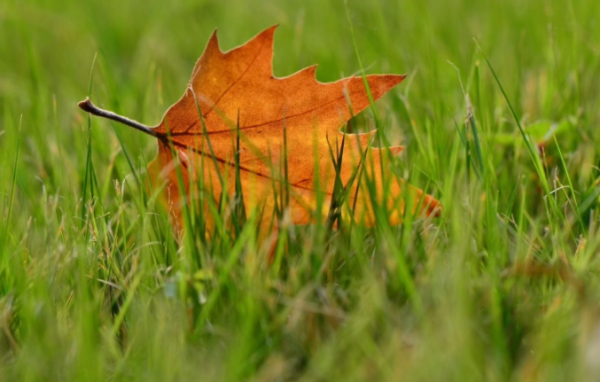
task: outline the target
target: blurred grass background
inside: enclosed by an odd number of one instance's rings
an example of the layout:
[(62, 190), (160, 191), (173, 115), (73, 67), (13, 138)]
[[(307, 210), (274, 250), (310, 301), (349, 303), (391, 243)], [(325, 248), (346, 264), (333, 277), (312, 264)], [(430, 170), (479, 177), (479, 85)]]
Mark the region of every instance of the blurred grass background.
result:
[[(92, 100), (101, 106), (150, 125), (158, 124), (165, 110), (181, 96), (193, 66), (215, 27), (224, 50), (240, 45), (265, 28), (279, 23), (275, 39), (274, 75), (285, 76), (318, 62), (317, 79), (329, 82), (359, 72), (344, 1), (105, 1), (1, 0), (0, 5), (0, 341), (0, 379), (24, 381), (103, 380), (406, 381), (531, 381), (596, 380), (600, 374), (600, 327), (598, 233), (600, 90), (600, 3), (592, 0), (414, 1), (397, 0), (347, 1), (361, 59), (368, 73), (406, 73), (410, 77), (377, 104), (388, 134), (408, 147), (397, 167), (399, 175), (439, 198), (446, 209), (441, 219), (413, 219), (398, 227), (358, 228), (350, 234), (341, 231), (327, 238), (321, 226), (290, 227), (279, 234), (288, 244), (281, 266), (269, 267), (266, 249), (254, 240), (251, 222), (234, 242), (223, 239), (195, 246), (179, 246), (164, 214), (134, 181), (157, 152), (154, 140), (130, 129), (93, 118), (88, 131), (88, 117), (75, 106), (88, 94), (94, 56)], [(487, 56), (543, 166), (539, 172), (483, 53)], [(201, 266), (192, 261), (199, 250)], [(367, 114), (360, 123), (373, 123)]]

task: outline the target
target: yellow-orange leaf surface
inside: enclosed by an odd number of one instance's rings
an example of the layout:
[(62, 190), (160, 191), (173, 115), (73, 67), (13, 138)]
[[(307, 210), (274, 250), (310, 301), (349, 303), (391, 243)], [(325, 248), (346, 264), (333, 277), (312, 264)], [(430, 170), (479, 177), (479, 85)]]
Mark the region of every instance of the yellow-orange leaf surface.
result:
[[(284, 181), (289, 194), (288, 212), (293, 223), (308, 223), (316, 214), (325, 213), (329, 207), (327, 203), (317, 212), (316, 192), (321, 191), (331, 201), (336, 175), (331, 153), (341, 146), (341, 128), (351, 117), (371, 105), (362, 77), (350, 77), (331, 83), (319, 83), (315, 77), (315, 65), (284, 78), (275, 78), (272, 73), (274, 27), (270, 27), (243, 45), (226, 53), (220, 51), (216, 31), (211, 37), (204, 52), (195, 66), (188, 86), (182, 98), (167, 111), (160, 125), (153, 129), (159, 145), (158, 157), (150, 166), (150, 174), (166, 183), (166, 192), (171, 210), (177, 217), (182, 213), (178, 178), (173, 153), (179, 158), (185, 194), (198, 201), (202, 192), (217, 200), (223, 191), (233, 195), (235, 188), (236, 176), (235, 153), (239, 152), (239, 178), (246, 210), (250, 212), (258, 208), (263, 212), (263, 221), (271, 216), (278, 199), (275, 192)], [(407, 194), (414, 204), (413, 212), (419, 204), (426, 215), (439, 212), (438, 201), (409, 186), (409, 192), (402, 193), (402, 183), (387, 168), (387, 153), (395, 154), (401, 151), (401, 147), (384, 150), (368, 148), (373, 133), (361, 134), (346, 134), (340, 174), (342, 185), (347, 185), (361, 164), (365, 170), (359, 179), (370, 179), (376, 186), (379, 202), (389, 207), (392, 224), (399, 221)], [(372, 202), (365, 191), (348, 193), (355, 218), (368, 224), (375, 224)], [(405, 78), (400, 75), (368, 75), (367, 79), (373, 99), (377, 100)], [(191, 191), (199, 183), (204, 191)], [(353, 187), (357, 187), (362, 181), (355, 181)], [(384, 176), (389, 182), (382, 180), (382, 167)], [(287, 173), (284, 164), (287, 159)]]

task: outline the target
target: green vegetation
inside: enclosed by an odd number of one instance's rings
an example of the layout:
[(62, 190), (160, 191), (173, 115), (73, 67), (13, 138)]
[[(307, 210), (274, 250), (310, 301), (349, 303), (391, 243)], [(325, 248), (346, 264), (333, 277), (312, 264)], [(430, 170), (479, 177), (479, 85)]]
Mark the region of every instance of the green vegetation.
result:
[[(347, 1), (354, 41), (343, 1), (144, 1), (2, 0), (0, 12), (0, 379), (8, 381), (202, 380), (305, 381), (586, 381), (600, 376), (599, 196), (600, 192), (600, 2), (549, 0), (420, 0)], [(146, 164), (155, 157), (156, 141), (132, 129), (89, 117), (76, 106), (91, 90), (94, 103), (150, 125), (158, 123), (167, 107), (181, 97), (193, 66), (215, 27), (225, 50), (239, 45), (275, 22), (280, 24), (275, 40), (275, 75), (284, 76), (318, 62), (318, 80), (329, 81), (360, 72), (358, 53), (367, 73), (408, 73), (410, 78), (376, 104), (387, 137), (408, 147), (395, 166), (399, 175), (440, 199), (445, 209), (441, 219), (408, 218), (402, 226), (355, 227), (327, 233), (324, 223), (282, 229), (275, 265), (269, 265), (269, 248), (256, 241), (253, 219), (238, 229), (235, 241), (221, 234), (206, 242), (201, 234), (178, 239), (160, 205), (144, 186)], [(375, 122), (367, 112), (356, 123), (364, 127)]]

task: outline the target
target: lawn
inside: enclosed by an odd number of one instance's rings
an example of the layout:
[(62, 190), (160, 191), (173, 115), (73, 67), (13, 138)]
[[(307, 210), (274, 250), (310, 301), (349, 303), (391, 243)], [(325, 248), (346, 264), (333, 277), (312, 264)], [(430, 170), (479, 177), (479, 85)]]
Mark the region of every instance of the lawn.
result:
[[(7, 381), (297, 381), (594, 381), (600, 378), (600, 266), (599, 248), (600, 140), (600, 2), (592, 0), (467, 0), (229, 1), (3, 0), (0, 4), (0, 380)], [(324, 83), (352, 75), (383, 73), (408, 74), (407, 79), (376, 103), (377, 119), (370, 109), (357, 117), (354, 126), (363, 130), (377, 125), (392, 143), (407, 146), (392, 166), (396, 176), (438, 198), (444, 207), (441, 218), (407, 216), (402, 225), (391, 226), (383, 220), (374, 229), (358, 225), (330, 231), (325, 221), (300, 226), (282, 225), (272, 263), (272, 250), (256, 233), (257, 220), (249, 219), (234, 235), (200, 232), (201, 215), (179, 236), (157, 196), (144, 187), (147, 165), (156, 155), (156, 140), (115, 122), (89, 117), (76, 104), (90, 94), (96, 104), (152, 126), (158, 124), (167, 108), (181, 97), (194, 65), (216, 27), (223, 50), (237, 47), (273, 24), (279, 24), (275, 38), (274, 74), (281, 77), (318, 63), (317, 78)]]

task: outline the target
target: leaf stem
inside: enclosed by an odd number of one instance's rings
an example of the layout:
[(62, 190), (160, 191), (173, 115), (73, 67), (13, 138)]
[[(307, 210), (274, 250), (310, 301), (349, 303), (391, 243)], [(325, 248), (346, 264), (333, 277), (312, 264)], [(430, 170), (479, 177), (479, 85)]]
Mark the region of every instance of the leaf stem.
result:
[(131, 127), (144, 133), (156, 138), (160, 138), (160, 134), (156, 133), (151, 127), (144, 125), (138, 122), (125, 117), (119, 115), (113, 112), (109, 111), (99, 108), (93, 104), (89, 98), (87, 98), (83, 101), (79, 102), (78, 106), (83, 110), (93, 115), (109, 119), (123, 124)]

